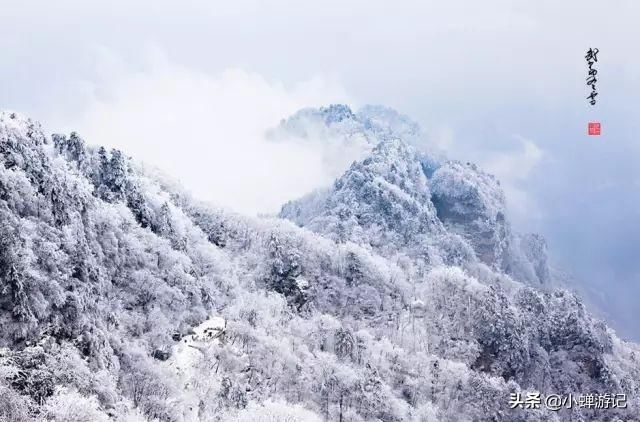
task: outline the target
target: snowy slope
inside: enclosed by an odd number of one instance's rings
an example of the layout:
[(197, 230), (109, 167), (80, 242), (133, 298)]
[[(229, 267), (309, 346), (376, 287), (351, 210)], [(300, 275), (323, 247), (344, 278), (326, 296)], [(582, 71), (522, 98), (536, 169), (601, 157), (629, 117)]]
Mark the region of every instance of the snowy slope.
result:
[[(345, 105), (301, 112), (322, 130), (335, 125), (371, 146), (369, 156), (355, 164), (329, 189), (285, 205), (281, 218), (257, 219), (236, 215), (197, 201), (171, 180), (130, 160), (122, 152), (90, 147), (77, 135), (48, 137), (35, 122), (8, 112), (0, 115), (0, 420), (319, 421), (486, 421), (637, 420), (639, 416), (640, 370), (638, 345), (622, 342), (605, 324), (591, 317), (580, 300), (565, 290), (532, 288), (549, 278), (543, 238), (511, 233), (497, 181), (470, 165), (430, 159), (402, 139), (417, 131), (396, 113), (373, 108), (353, 114)], [(627, 393), (629, 407), (605, 411), (574, 408), (561, 411), (509, 409), (509, 394), (536, 391), (543, 394)]]

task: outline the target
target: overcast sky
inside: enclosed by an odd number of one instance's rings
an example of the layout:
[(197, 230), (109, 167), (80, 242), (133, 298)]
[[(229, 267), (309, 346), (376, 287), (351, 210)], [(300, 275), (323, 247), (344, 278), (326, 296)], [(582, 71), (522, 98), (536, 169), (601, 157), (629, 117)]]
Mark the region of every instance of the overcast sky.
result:
[[(47, 131), (77, 131), (90, 143), (118, 147), (129, 154), (161, 167), (200, 197), (245, 213), (272, 212), (282, 203), (330, 181), (337, 169), (326, 167), (322, 146), (268, 143), (263, 139), (264, 130), (301, 107), (343, 102), (355, 107), (368, 103), (389, 105), (419, 121), (429, 136), (429, 141), (446, 151), (450, 157), (474, 161), (500, 177), (507, 193), (512, 220), (518, 229), (539, 231), (548, 238), (554, 259), (596, 297), (620, 332), (639, 339), (640, 297), (640, 150), (639, 135), (640, 61), (637, 44), (640, 39), (640, 3), (633, 1), (372, 1), (136, 1), (0, 1), (0, 107), (25, 113), (41, 121)], [(585, 52), (590, 46), (599, 48), (597, 106), (588, 105)], [(601, 121), (603, 134), (599, 138), (585, 135), (589, 120)]]

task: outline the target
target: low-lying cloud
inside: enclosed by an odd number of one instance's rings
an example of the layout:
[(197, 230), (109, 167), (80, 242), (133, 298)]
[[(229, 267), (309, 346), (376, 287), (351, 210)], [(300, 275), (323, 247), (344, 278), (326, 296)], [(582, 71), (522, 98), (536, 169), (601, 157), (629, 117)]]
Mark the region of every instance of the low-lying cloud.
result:
[(160, 168), (179, 180), (197, 196), (217, 204), (248, 214), (276, 212), (283, 203), (329, 183), (359, 155), (360, 151), (337, 151), (334, 144), (324, 142), (285, 140), (274, 142), (265, 139), (266, 131), (285, 117), (303, 107), (337, 101), (349, 102), (349, 98), (339, 87), (319, 77), (290, 86), (238, 69), (231, 69), (212, 75), (175, 65), (157, 54), (150, 58), (145, 69), (127, 72), (123, 63), (111, 59), (101, 61), (113, 69), (112, 76), (103, 68), (101, 80), (80, 84), (86, 103), (83, 113), (66, 122), (62, 115), (50, 119), (56, 130), (77, 131), (88, 143), (118, 148), (128, 154)]

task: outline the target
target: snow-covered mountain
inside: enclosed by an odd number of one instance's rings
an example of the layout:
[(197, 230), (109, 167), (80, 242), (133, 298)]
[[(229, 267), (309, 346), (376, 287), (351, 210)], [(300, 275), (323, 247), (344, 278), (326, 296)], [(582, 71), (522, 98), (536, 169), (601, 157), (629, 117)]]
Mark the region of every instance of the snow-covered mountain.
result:
[[(301, 129), (309, 125), (318, 134), (326, 134), (347, 144), (359, 135), (374, 147), (366, 159), (356, 163), (328, 190), (314, 192), (299, 200), (290, 201), (279, 215), (337, 242), (351, 241), (358, 244), (373, 247), (387, 256), (401, 250), (415, 258), (431, 251), (430, 261), (458, 266), (462, 260), (478, 260), (510, 275), (520, 281), (536, 285), (547, 285), (550, 281), (544, 240), (536, 235), (519, 235), (513, 233), (507, 220), (504, 194), (496, 178), (481, 171), (474, 164), (449, 161), (420, 152), (410, 144), (420, 143), (424, 138), (417, 124), (391, 110), (370, 105), (355, 115), (348, 107), (335, 105), (326, 108), (305, 110), (282, 122), (276, 133), (306, 136), (313, 136)], [(404, 141), (405, 134), (412, 142)]]
[(334, 104), (327, 107), (303, 109), (286, 119), (282, 120), (279, 126), (269, 131), (269, 136), (275, 139), (294, 136), (299, 138), (314, 139), (341, 138), (347, 142), (355, 142), (362, 141), (375, 145), (383, 140), (396, 139), (401, 138), (405, 143), (415, 144), (420, 143), (425, 136), (419, 126), (409, 118), (392, 109), (380, 106), (367, 105), (355, 114), (350, 107), (340, 104)]
[[(418, 149), (425, 138), (417, 125), (404, 116), (383, 107), (367, 107), (356, 113), (344, 105), (317, 109), (306, 109), (285, 120), (269, 134), (275, 142), (286, 136), (361, 144), (367, 157), (356, 162), (330, 187), (284, 205), (279, 218), (247, 218), (197, 201), (167, 177), (132, 161), (119, 151), (87, 146), (77, 134), (46, 136), (38, 124), (11, 112), (0, 115), (0, 420), (104, 421), (108, 420), (217, 421), (632, 421), (640, 419), (640, 347), (620, 340), (605, 324), (591, 317), (577, 296), (555, 287), (548, 265), (544, 240), (539, 235), (513, 233), (498, 180), (471, 165), (441, 158)], [(510, 409), (510, 394), (626, 394), (626, 407), (604, 410), (575, 405), (570, 409)]]

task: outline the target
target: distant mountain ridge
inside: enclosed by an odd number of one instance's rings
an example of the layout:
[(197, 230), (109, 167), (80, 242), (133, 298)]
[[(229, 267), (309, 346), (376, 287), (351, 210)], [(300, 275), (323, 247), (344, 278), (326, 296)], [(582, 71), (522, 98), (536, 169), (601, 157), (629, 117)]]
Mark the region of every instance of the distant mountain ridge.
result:
[[(550, 280), (545, 241), (538, 235), (521, 236), (513, 233), (508, 222), (504, 194), (496, 178), (479, 170), (477, 166), (428, 156), (403, 140), (403, 135), (410, 134), (412, 143), (418, 143), (423, 136), (418, 125), (406, 117), (386, 108), (369, 106), (356, 114), (346, 105), (334, 105), (325, 108), (305, 110), (282, 122), (276, 132), (293, 136), (313, 136), (301, 129), (308, 125), (312, 126), (316, 133), (331, 134), (325, 136), (342, 137), (347, 143), (358, 134), (375, 146), (367, 159), (354, 164), (334, 185), (330, 190), (311, 194), (306, 198), (290, 202), (283, 207), (280, 216), (337, 241), (349, 240), (371, 246), (396, 248), (400, 246), (422, 249), (432, 239), (445, 236), (449, 242), (452, 235), (458, 235), (468, 243), (480, 261), (514, 276), (517, 280), (534, 285), (548, 285)], [(391, 123), (384, 124), (386, 117)]]
[[(578, 297), (553, 287), (542, 237), (512, 233), (498, 181), (473, 165), (436, 158), (418, 149), (423, 135), (411, 120), (383, 107), (366, 107), (356, 113), (342, 105), (300, 111), (270, 132), (272, 142), (289, 135), (300, 138), (322, 136), (342, 142), (361, 142), (371, 150), (364, 159), (356, 161), (331, 187), (283, 205), (280, 218), (248, 218), (198, 201), (170, 179), (133, 161), (120, 151), (88, 146), (77, 134), (47, 136), (37, 123), (12, 112), (0, 113), (0, 420), (107, 421), (414, 421), (635, 421), (640, 417), (640, 347), (620, 340), (605, 324), (591, 317)], [(559, 410), (510, 408), (510, 394), (626, 394), (626, 407), (606, 410), (578, 407)]]
[(424, 136), (418, 124), (413, 121), (408, 117), (392, 109), (382, 106), (368, 105), (355, 112), (348, 106), (343, 104), (333, 104), (326, 107), (302, 109), (288, 118), (282, 120), (279, 126), (271, 130), (269, 134), (272, 138), (294, 136), (302, 138), (342, 137), (347, 138), (361, 138), (374, 145), (385, 139), (400, 139), (411, 144), (419, 142)]

